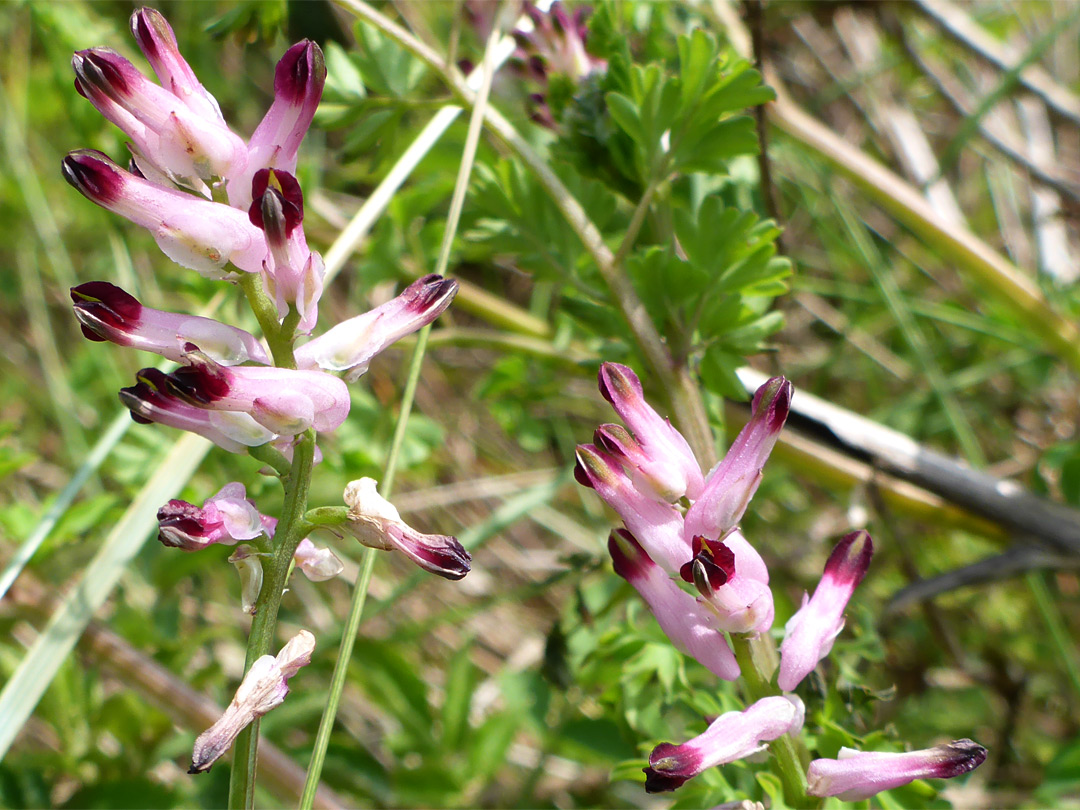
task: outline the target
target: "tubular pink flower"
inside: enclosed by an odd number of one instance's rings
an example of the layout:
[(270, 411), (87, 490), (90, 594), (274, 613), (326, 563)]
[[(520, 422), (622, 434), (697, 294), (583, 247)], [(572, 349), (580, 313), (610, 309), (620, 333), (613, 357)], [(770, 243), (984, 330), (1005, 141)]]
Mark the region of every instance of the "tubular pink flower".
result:
[(652, 561), (641, 546), (627, 530), (616, 530), (610, 534), (608, 546), (616, 573), (630, 583), (648, 605), (661, 628), (677, 649), (692, 657), (721, 679), (732, 681), (740, 675), (738, 663), (726, 640), (718, 628), (715, 617), (667, 576), (661, 568)]
[(969, 739), (962, 739), (929, 749), (905, 753), (861, 752), (847, 748), (842, 748), (837, 759), (818, 759), (811, 762), (807, 775), (809, 795), (821, 797), (839, 796), (843, 801), (862, 801), (880, 792), (905, 785), (917, 779), (936, 778), (950, 778), (970, 772), (983, 763), (988, 750)]
[(298, 545), (294, 553), (294, 558), (296, 565), (310, 581), (324, 581), (337, 576), (342, 572), (344, 567), (340, 559), (328, 548), (317, 548), (310, 539), (304, 538)]
[(601, 446), (634, 470), (633, 477), (636, 485), (640, 483), (644, 491), (669, 502), (674, 502), (685, 495), (692, 499), (698, 498), (702, 492), (703, 480), (699, 464), (684, 437), (645, 401), (641, 384), (635, 373), (629, 367), (616, 363), (606, 362), (601, 365), (598, 376), (599, 390), (631, 431), (643, 453), (638, 453), (631, 448), (623, 451), (622, 442), (614, 440)]
[(195, 343), (208, 355), (225, 365), (235, 365), (249, 361), (269, 364), (269, 358), (255, 337), (246, 331), (203, 317), (167, 312), (145, 307), (135, 298), (120, 288), (108, 282), (94, 281), (70, 289), (75, 314), (82, 326), (83, 333), (89, 340), (106, 341), (158, 354), (176, 362), (183, 361), (185, 343)]
[(244, 484), (233, 482), (226, 485), (217, 493), (206, 500), (201, 509), (183, 500), (173, 499), (158, 510), (159, 539), (164, 545), (188, 551), (200, 550), (212, 544), (233, 545), (242, 540), (250, 540), (260, 536), (266, 531), (262, 518), (252, 501), (247, 499)]
[(72, 60), (76, 78), (75, 86), (106, 118), (123, 130), (133, 139), (137, 153), (173, 179), (203, 192), (207, 183), (233, 175), (244, 167), (247, 157), (244, 141), (229, 130), (215, 107), (207, 116), (206, 96), (201, 96), (203, 110), (196, 99), (194, 110), (185, 99), (153, 83), (118, 53), (106, 48), (94, 48), (76, 52)]
[(202, 85), (180, 53), (175, 35), (167, 20), (157, 10), (150, 8), (140, 8), (131, 15), (130, 22), (131, 31), (140, 49), (156, 74), (163, 88), (180, 100), (196, 115), (206, 121), (211, 121), (226, 126), (217, 101)]
[(804, 705), (795, 695), (765, 697), (741, 712), (728, 712), (717, 718), (704, 733), (681, 745), (662, 743), (654, 748), (650, 756), (648, 768), (643, 769), (646, 775), (646, 792), (653, 793), (675, 790), (688, 780), (709, 768), (743, 759), (765, 749), (763, 743), (776, 739), (786, 733), (796, 734), (801, 729), (804, 717)]
[[(736, 532), (732, 532), (722, 543), (695, 536), (692, 548), (694, 557), (680, 569), (680, 577), (693, 584), (716, 617), (718, 627), (726, 632), (758, 634), (768, 631), (774, 618), (774, 604), (764, 565), (756, 551)], [(753, 576), (764, 571), (764, 581)]]
[(593, 445), (578, 445), (576, 457), (575, 478), (583, 485), (594, 489), (620, 516), (631, 533), (642, 545), (650, 557), (671, 575), (678, 575), (681, 568), (692, 556), (691, 544), (683, 539), (682, 530), (683, 516), (676, 507), (668, 503), (659, 501), (635, 488), (616, 459)]
[(161, 187), (123, 170), (102, 153), (91, 150), (76, 150), (63, 158), (62, 169), (65, 179), (91, 201), (148, 229), (163, 252), (172, 260), (209, 278), (223, 279), (227, 277), (224, 267), (228, 262), (244, 272), (259, 272), (265, 252), (265, 243), (261, 232), (249, 222), (244, 213), (225, 205), (195, 198), (191, 195)]
[(227, 451), (235, 453), (246, 453), (249, 447), (265, 444), (276, 438), (276, 434), (258, 424), (247, 413), (231, 412), (211, 412), (193, 406), (168, 393), (166, 375), (158, 369), (146, 368), (136, 374), (137, 385), (119, 390), (120, 401), (131, 411), (133, 420), (142, 424), (157, 423), (202, 435)]
[(315, 645), (314, 635), (302, 629), (276, 656), (265, 655), (253, 662), (231, 702), (220, 719), (195, 740), (190, 774), (205, 772), (232, 744), (238, 734), (252, 722), (283, 703), (289, 691), (288, 680), (310, 662)]
[(471, 556), (453, 536), (425, 535), (411, 528), (401, 519), (397, 509), (377, 492), (377, 482), (371, 478), (362, 478), (349, 483), (344, 492), (344, 500), (348, 508), (349, 521), (344, 528), (365, 546), (385, 550), (397, 549), (425, 570), (451, 580), (459, 580), (471, 571)]
[(298, 149), (310, 125), (321, 98), (326, 72), (323, 54), (318, 45), (309, 40), (304, 40), (290, 47), (276, 65), (274, 85), (275, 97), (268, 112), (256, 129), (248, 143), (246, 168), (230, 179), (228, 191), (231, 206), (246, 210), (252, 203), (252, 180), (257, 170), (273, 168), (292, 174), (296, 171)]
[(764, 384), (754, 395), (752, 418), (735, 439), (723, 460), (716, 465), (706, 478), (703, 492), (686, 513), (686, 537), (690, 540), (697, 535), (712, 539), (723, 539), (724, 535), (737, 525), (761, 480), (763, 467), (787, 418), (792, 392), (792, 385), (782, 377), (775, 377)]
[(366, 372), (372, 359), (394, 342), (432, 322), (449, 306), (458, 289), (458, 282), (430, 273), (412, 283), (394, 299), (368, 312), (340, 323), (323, 334), (296, 349), (295, 354), (298, 367), (302, 369), (321, 368), (328, 371), (345, 372), (345, 381), (353, 382)]
[(280, 320), (288, 313), (291, 304), (301, 316), (297, 327), (303, 332), (310, 332), (317, 322), (317, 305), (322, 293), (325, 269), (320, 255), (309, 250), (301, 223), (303, 218), (303, 196), (296, 178), (284, 171), (263, 169), (256, 173), (253, 182), (254, 199), (249, 210), (249, 221), (264, 232), (268, 251), (263, 262), (263, 281), (267, 292), (276, 302)]
[(184, 360), (188, 365), (165, 376), (167, 392), (197, 407), (210, 410), (237, 411), (249, 414), (257, 423), (279, 435), (292, 436), (313, 428), (319, 432), (328, 432), (337, 428), (347, 417), (350, 406), (348, 389), (340, 379), (320, 371), (306, 371), (260, 366), (225, 367), (213, 361), (192, 344), (186, 344)]
[(802, 680), (830, 651), (836, 638), (844, 627), (844, 611), (855, 589), (866, 574), (874, 550), (871, 536), (865, 531), (856, 531), (847, 535), (836, 545), (826, 564), (823, 576), (809, 600), (804, 592), (803, 605), (788, 621), (782, 645), (778, 684), (785, 691), (793, 691)]

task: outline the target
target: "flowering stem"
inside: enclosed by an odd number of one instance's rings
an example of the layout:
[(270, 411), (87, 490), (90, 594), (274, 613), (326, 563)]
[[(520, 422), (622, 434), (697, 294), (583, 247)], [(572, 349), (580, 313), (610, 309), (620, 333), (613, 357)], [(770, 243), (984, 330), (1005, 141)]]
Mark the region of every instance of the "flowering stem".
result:
[[(294, 459), (285, 484), (285, 494), (281, 517), (275, 533), (275, 547), (272, 555), (264, 564), (264, 583), (256, 605), (256, 610), (249, 635), (245, 666), (246, 672), (255, 660), (269, 652), (274, 638), (278, 613), (296, 547), (304, 537), (300, 530), (307, 525), (304, 519), (315, 449), (315, 437), (312, 430), (302, 435), (294, 450)], [(234, 810), (253, 808), (259, 722), (257, 719), (239, 735), (234, 746), (234, 756), (229, 795), (229, 809)]]
[(256, 273), (241, 273), (237, 283), (243, 291), (254, 313), (271, 351), (275, 367), (295, 369), (296, 365), (292, 350), (295, 327), (300, 315), (292, 307), (283, 324), (278, 324), (276, 305), (265, 295), (260, 278)]
[[(738, 634), (730, 634), (730, 638), (741, 672), (741, 680), (748, 702), (755, 702), (765, 697), (784, 694), (773, 682), (773, 675), (777, 666), (777, 655), (774, 642), (770, 636), (762, 635), (754, 639)], [(804, 760), (808, 760), (801, 739), (785, 733), (770, 744), (773, 765), (782, 783), (787, 804), (795, 808), (814, 808), (819, 806), (819, 801), (807, 795), (807, 784)]]

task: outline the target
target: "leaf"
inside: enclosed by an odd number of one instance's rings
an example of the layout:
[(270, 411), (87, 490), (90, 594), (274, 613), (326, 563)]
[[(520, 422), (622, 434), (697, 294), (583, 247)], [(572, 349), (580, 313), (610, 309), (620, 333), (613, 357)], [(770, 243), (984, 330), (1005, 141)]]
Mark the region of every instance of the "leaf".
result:
[(461, 745), (468, 727), (468, 720), (472, 697), (477, 681), (477, 671), (470, 658), (471, 645), (463, 644), (451, 660), (447, 670), (444, 701), (441, 709), (442, 729), (442, 744), (446, 750), (455, 750)]
[(647, 144), (646, 137), (637, 105), (630, 99), (621, 93), (611, 92), (606, 94), (605, 99), (607, 103), (609, 112), (617, 125), (633, 140), (638, 144), (643, 146)]

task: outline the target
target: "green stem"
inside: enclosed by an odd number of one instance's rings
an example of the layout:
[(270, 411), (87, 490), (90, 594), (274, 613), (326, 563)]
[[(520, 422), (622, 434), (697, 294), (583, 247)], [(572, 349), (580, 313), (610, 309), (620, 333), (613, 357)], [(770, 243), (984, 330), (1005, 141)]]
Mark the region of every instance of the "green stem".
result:
[(295, 326), (299, 319), (298, 315), (294, 317), (295, 309), (291, 309), (283, 325), (278, 323), (276, 306), (264, 292), (259, 275), (254, 273), (241, 273), (237, 282), (247, 298), (271, 351), (275, 366), (292, 369), (296, 367), (292, 349)]
[[(748, 703), (755, 702), (765, 697), (783, 695), (782, 691), (772, 682), (778, 659), (774, 640), (766, 634), (750, 639), (742, 635), (730, 634), (730, 638), (741, 672), (741, 682)], [(801, 737), (786, 734), (770, 743), (773, 767), (782, 782), (786, 803), (794, 808), (816, 808), (821, 803), (815, 797), (808, 797), (805, 764), (809, 760)]]
[[(289, 472), (281, 518), (275, 533), (275, 547), (272, 555), (264, 565), (264, 584), (256, 605), (256, 611), (249, 635), (245, 666), (245, 673), (256, 659), (269, 653), (274, 637), (279, 609), (296, 547), (303, 538), (300, 531), (303, 526), (314, 455), (315, 439), (313, 431), (308, 430), (295, 447), (293, 464)], [(228, 805), (231, 810), (254, 808), (254, 795), (259, 723), (257, 719), (239, 735), (235, 744)]]

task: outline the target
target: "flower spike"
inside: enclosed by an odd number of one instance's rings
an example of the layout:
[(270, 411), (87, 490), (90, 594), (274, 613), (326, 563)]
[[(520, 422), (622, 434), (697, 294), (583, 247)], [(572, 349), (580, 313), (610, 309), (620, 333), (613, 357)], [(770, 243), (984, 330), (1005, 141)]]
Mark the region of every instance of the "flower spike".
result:
[(366, 372), (372, 359), (394, 342), (432, 322), (450, 305), (458, 290), (458, 282), (435, 274), (429, 274), (412, 283), (396, 298), (368, 312), (340, 323), (323, 334), (296, 349), (295, 354), (298, 367), (303, 369), (320, 368), (328, 371), (345, 372), (345, 381), (353, 382)]
[(107, 340), (117, 344), (156, 353), (175, 362), (183, 362), (185, 343), (195, 343), (208, 355), (225, 365), (235, 365), (250, 361), (269, 365), (269, 358), (255, 337), (246, 331), (203, 317), (162, 311), (144, 307), (136, 298), (109, 282), (97, 281), (82, 284), (70, 290), (76, 316), (81, 323), (83, 334), (89, 339), (97, 341)]
[(793, 691), (802, 680), (830, 651), (836, 638), (844, 627), (844, 611), (856, 587), (860, 584), (868, 569), (874, 551), (871, 536), (865, 531), (856, 531), (845, 536), (835, 547), (826, 564), (823, 576), (811, 598), (805, 596), (802, 606), (787, 623), (784, 641), (781, 646), (781, 662), (777, 684), (785, 691)]
[(723, 460), (716, 465), (707, 477), (700, 497), (686, 513), (686, 532), (689, 540), (698, 535), (712, 539), (720, 539), (740, 521), (761, 480), (763, 467), (787, 418), (792, 392), (792, 384), (782, 377), (774, 377), (759, 388), (754, 398), (752, 417), (733, 442)]
[(694, 658), (720, 679), (734, 681), (740, 674), (739, 666), (727, 641), (719, 630), (714, 616), (674, 583), (652, 560), (629, 531), (617, 530), (610, 534), (608, 546), (616, 573), (631, 584), (648, 605), (661, 628), (678, 650)]
[(717, 718), (704, 733), (682, 745), (663, 743), (655, 747), (650, 756), (648, 767), (644, 769), (646, 776), (646, 792), (653, 793), (675, 790), (688, 780), (710, 768), (748, 757), (765, 749), (764, 743), (776, 739), (786, 733), (796, 734), (801, 729), (805, 711), (801, 701), (796, 695), (765, 697), (741, 712), (728, 712)]
[(288, 680), (310, 662), (315, 645), (314, 636), (306, 630), (302, 630), (286, 644), (276, 656), (265, 655), (256, 660), (249, 669), (229, 706), (219, 720), (195, 740), (190, 774), (206, 772), (211, 766), (232, 744), (241, 731), (254, 721), (282, 703), (289, 692)]
[(837, 759), (818, 759), (811, 762), (807, 775), (809, 795), (821, 797), (837, 796), (844, 801), (861, 801), (884, 791), (905, 785), (917, 779), (934, 778), (952, 778), (972, 771), (985, 761), (988, 750), (969, 739), (962, 739), (929, 749), (905, 753), (861, 752), (848, 748), (842, 748)]
[(362, 478), (349, 483), (344, 492), (344, 500), (348, 508), (349, 521), (344, 528), (365, 546), (385, 550), (397, 549), (425, 570), (451, 580), (459, 580), (471, 571), (471, 557), (455, 537), (440, 535), (425, 535), (411, 528), (401, 519), (397, 509), (377, 492), (377, 482), (371, 478)]

